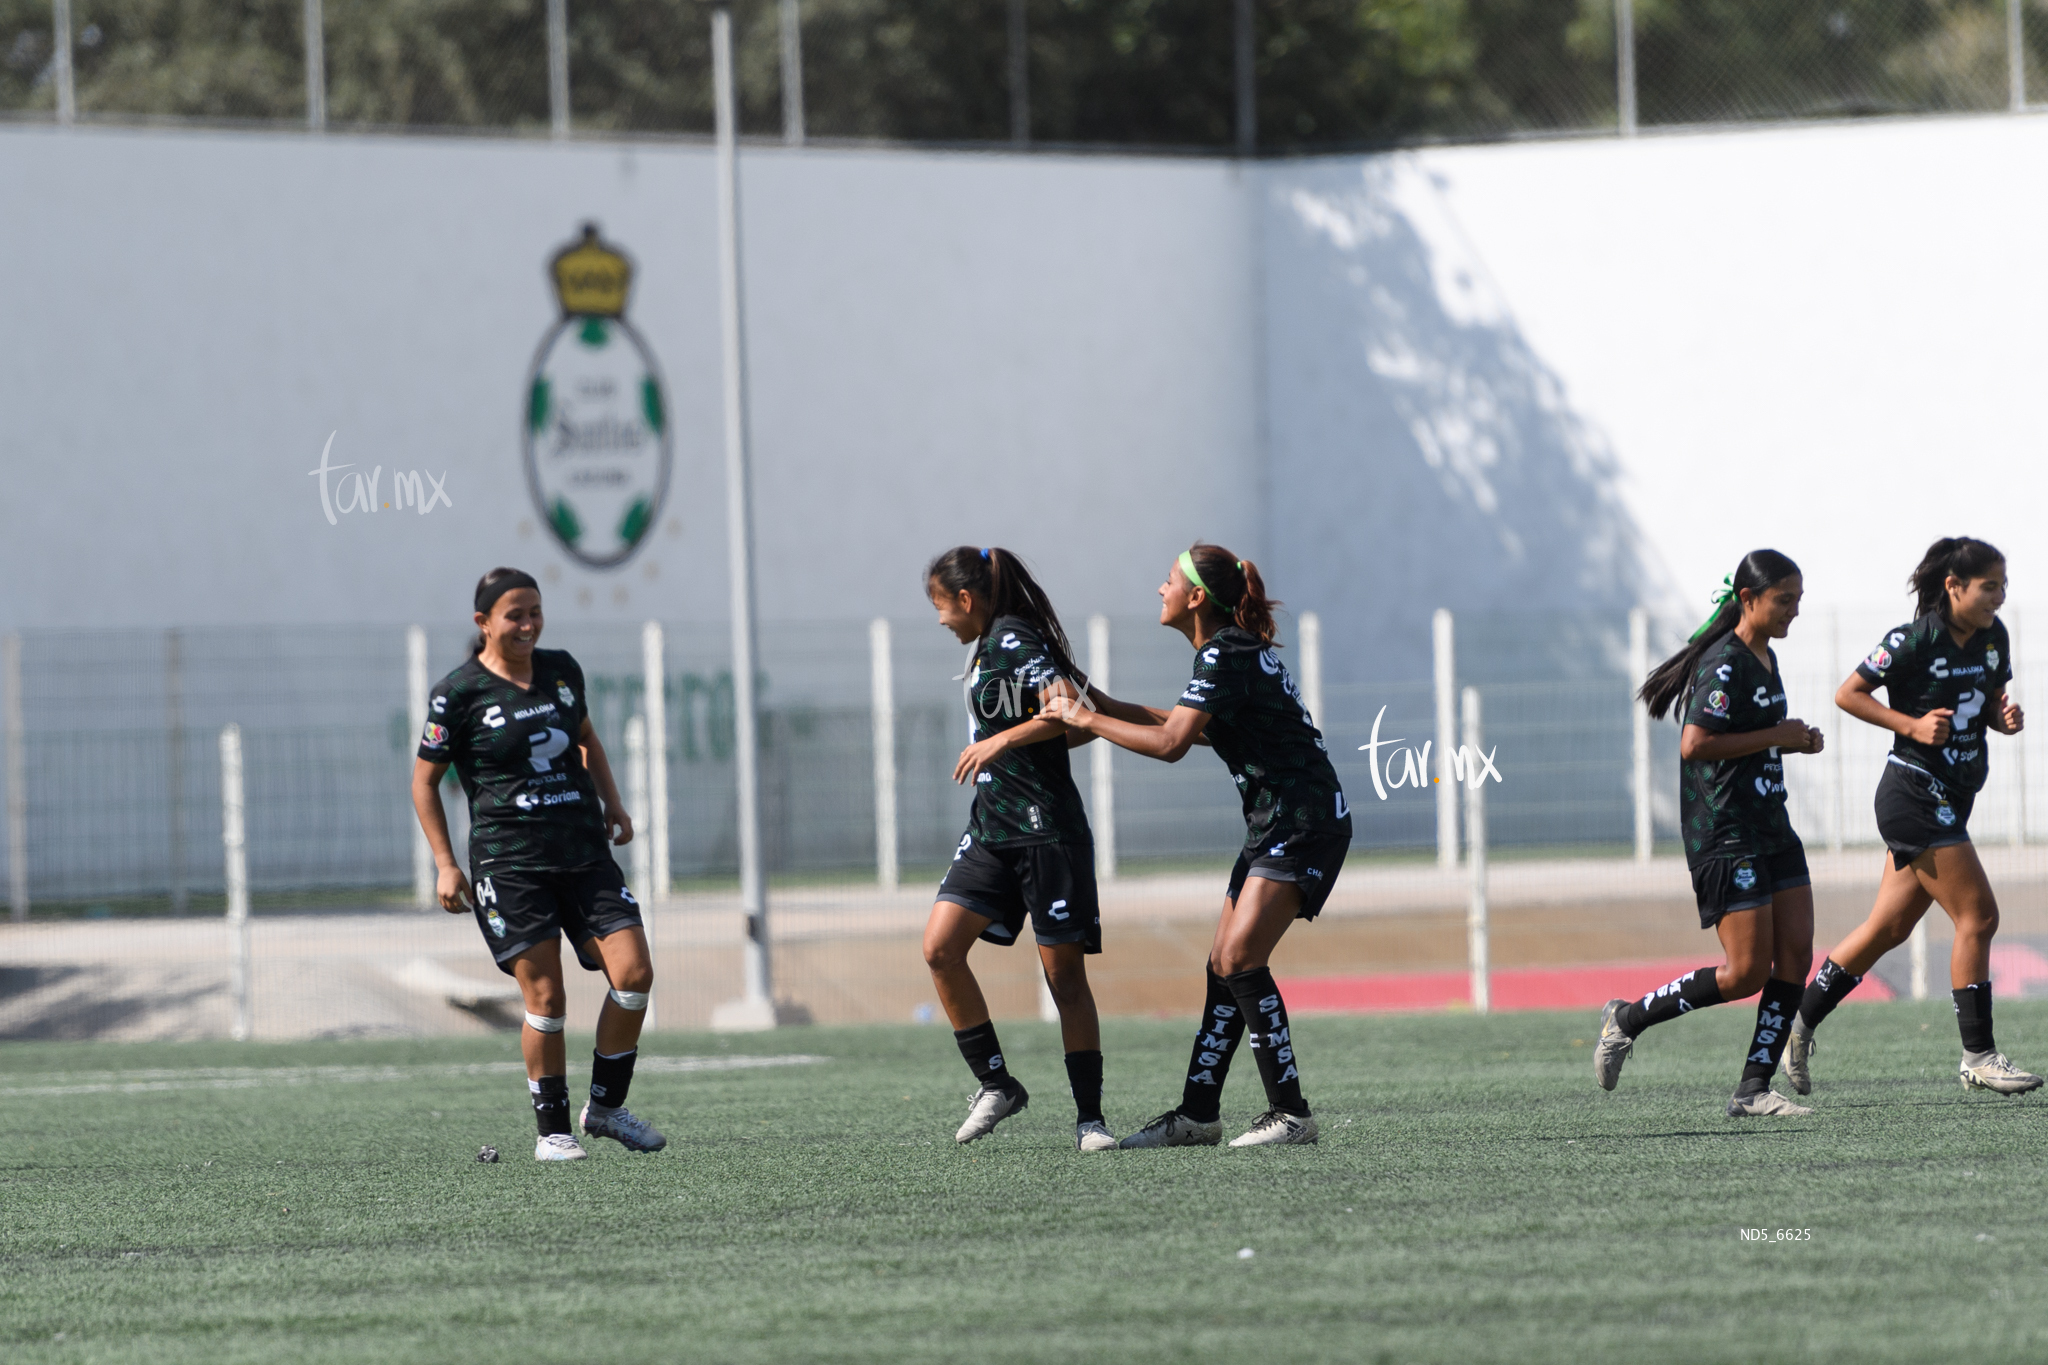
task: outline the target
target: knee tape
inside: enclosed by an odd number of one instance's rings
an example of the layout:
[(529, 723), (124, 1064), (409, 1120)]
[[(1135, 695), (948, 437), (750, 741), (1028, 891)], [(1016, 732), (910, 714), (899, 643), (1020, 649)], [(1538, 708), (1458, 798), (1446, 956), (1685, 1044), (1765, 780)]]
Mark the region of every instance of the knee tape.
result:
[(643, 1011), (647, 1008), (650, 997), (649, 993), (622, 991), (615, 988), (609, 991), (610, 996), (622, 1009), (633, 1012)]
[(527, 1012), (524, 1017), (527, 1025), (536, 1031), (545, 1034), (553, 1034), (562, 1032), (566, 1023), (566, 1017), (546, 1017)]

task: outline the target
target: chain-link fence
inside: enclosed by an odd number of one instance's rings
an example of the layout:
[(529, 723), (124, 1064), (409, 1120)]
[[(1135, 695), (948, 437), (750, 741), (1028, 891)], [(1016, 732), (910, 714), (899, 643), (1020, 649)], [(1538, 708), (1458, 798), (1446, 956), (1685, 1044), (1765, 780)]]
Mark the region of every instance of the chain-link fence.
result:
[[(408, 783), (415, 740), (407, 632), (403, 629), (31, 632), (5, 641), (6, 871), (14, 917), (0, 928), (0, 1036), (197, 1036), (223, 1033), (239, 1018), (258, 1036), (415, 1033), (516, 1023), (516, 991), (491, 969), (470, 920), (421, 905)], [(930, 1004), (916, 940), (965, 818), (968, 795), (950, 779), (966, 730), (960, 645), (924, 618), (878, 634), (859, 621), (763, 628), (760, 775), (775, 990), (798, 1018), (902, 1018)], [(1698, 954), (1688, 880), (1676, 846), (1676, 726), (1652, 725), (1639, 751), (1626, 620), (1542, 614), (1458, 620), (1450, 676), (1484, 703), (1482, 748), (1500, 776), (1483, 784), (1499, 968), (1618, 959), (1661, 965), (1674, 953)], [(667, 628), (659, 677), (649, 680), (640, 629), (554, 627), (547, 638), (582, 662), (592, 717), (642, 829), (618, 857), (646, 901), (659, 970), (656, 1005), (669, 1026), (701, 1022), (739, 991), (742, 920), (736, 883), (733, 692), (722, 630)], [(1317, 711), (1355, 816), (1354, 847), (1322, 925), (1299, 939), (1310, 969), (1350, 980), (1411, 965), (1456, 966), (1469, 883), (1464, 812), (1442, 825), (1438, 683), (1425, 679), (1324, 685), (1298, 639), (1287, 656)], [(1095, 972), (1106, 1009), (1132, 1011), (1184, 1005), (1242, 828), (1234, 787), (1206, 751), (1169, 766), (1094, 745), (1072, 755), (1096, 835), (1111, 956)], [(1780, 649), (1793, 710), (1827, 729), (1828, 751), (1787, 762), (1792, 816), (1811, 853), (1827, 926), (1855, 922), (1874, 888), (1876, 833), (1870, 803), (1890, 736), (1833, 712), (1832, 689), (1896, 612), (1810, 612)], [(1999, 743), (1972, 824), (2016, 933), (2048, 930), (2048, 806), (2027, 737)], [(1178, 695), (1191, 661), (1185, 641), (1148, 619), (1098, 625), (1113, 693), (1159, 705)], [(238, 734), (249, 930), (234, 929), (225, 850), (223, 728)], [(1028, 951), (986, 961), (998, 1008), (1030, 1011), (1036, 987)], [(636, 761), (630, 735), (646, 723), (650, 680), (663, 694), (665, 749)], [(651, 864), (650, 781), (668, 792), (667, 884)], [(426, 632), (429, 677), (465, 657), (463, 632)], [(878, 701), (894, 733), (893, 777), (876, 759)], [(872, 693), (875, 649), (887, 651), (891, 691)], [(453, 782), (446, 794), (459, 847), (467, 823)], [(1670, 630), (1649, 633), (1652, 658), (1677, 641)]]
[[(2024, 108), (2044, 90), (2048, 16), (2042, 0), (1789, 0), (1764, 6), (1720, 0), (1487, 0), (1416, 4), (1401, 0), (736, 0), (734, 12), (744, 130), (797, 142), (821, 139), (1276, 152), (1640, 127)], [(532, 135), (707, 135), (712, 125), (707, 6), (698, 0), (160, 0), (0, 0), (0, 116), (67, 121), (197, 120), (361, 129), (461, 129)]]

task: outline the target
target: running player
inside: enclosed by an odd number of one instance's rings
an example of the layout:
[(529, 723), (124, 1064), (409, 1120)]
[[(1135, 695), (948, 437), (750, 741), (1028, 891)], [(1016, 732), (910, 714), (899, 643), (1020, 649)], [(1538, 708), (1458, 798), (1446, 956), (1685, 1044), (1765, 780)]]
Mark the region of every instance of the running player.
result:
[[(1952, 994), (1962, 1042), (1961, 1085), (2015, 1095), (2042, 1086), (2042, 1078), (2016, 1068), (1996, 1047), (1993, 1032), (1989, 948), (2000, 919), (1996, 901), (1967, 831), (1971, 808), (1989, 770), (1984, 729), (2016, 736), (2024, 726), (2023, 710), (2005, 696), (2013, 665), (2006, 628), (1996, 619), (2007, 590), (2006, 563), (1996, 548), (1980, 540), (1947, 537), (1931, 545), (1908, 582), (1916, 598), (1916, 619), (1889, 632), (1837, 691), (1836, 704), (1851, 715), (1897, 735), (1874, 798), (1878, 827), (1889, 853), (1874, 907), (1865, 922), (1838, 945), (1804, 993), (1784, 1064), (1797, 1091), (1810, 1093), (1809, 1059), (1815, 1030), (1886, 952), (1906, 941), (1932, 902), (1938, 901), (1956, 925), (1951, 961)], [(1888, 706), (1872, 695), (1880, 685), (1887, 689)]]
[(1784, 638), (1798, 612), (1804, 584), (1796, 564), (1773, 550), (1748, 553), (1716, 596), (1717, 607), (1678, 653), (1651, 672), (1637, 694), (1657, 720), (1676, 706), (1681, 718), (1681, 828), (1702, 928), (1716, 929), (1726, 957), (1722, 966), (1698, 968), (1636, 1001), (1613, 999), (1603, 1010), (1593, 1061), (1598, 1085), (1611, 1091), (1642, 1030), (1690, 1011), (1762, 992), (1740, 1080), (1726, 1110), (1730, 1117), (1811, 1114), (1770, 1089), (1812, 958), (1813, 898), (1803, 845), (1788, 821), (1782, 753), (1820, 753), (1822, 732), (1788, 716), (1787, 700), (1770, 640)]
[(1320, 735), (1277, 651), (1273, 607), (1255, 565), (1218, 546), (1198, 542), (1176, 560), (1160, 588), (1160, 623), (1180, 631), (1195, 648), (1194, 672), (1176, 706), (1167, 712), (1118, 702), (1091, 688), (1087, 707), (1068, 701), (1047, 709), (1065, 723), (1148, 757), (1176, 763), (1196, 742), (1212, 746), (1239, 788), (1247, 831), (1227, 888), (1207, 967), (1207, 994), (1180, 1104), (1122, 1141), (1129, 1148), (1219, 1144), (1221, 1139), (1220, 1098), (1232, 1053), (1252, 1020), (1251, 1042), (1269, 1107), (1232, 1146), (1315, 1143), (1319, 1128), (1303, 1095), (1286, 1006), (1267, 963), (1291, 924), (1320, 914), (1345, 859), (1352, 833), (1348, 805)]
[(934, 901), (924, 939), (923, 952), (963, 1057), (980, 1085), (955, 1141), (970, 1143), (1028, 1105), (1028, 1093), (1006, 1067), (987, 1004), (966, 957), (977, 938), (1005, 946), (1016, 942), (1028, 918), (1034, 932), (1045, 978), (1059, 1011), (1067, 1072), (1077, 1108), (1076, 1145), (1083, 1152), (1116, 1147), (1101, 1110), (1103, 1066), (1096, 1006), (1086, 976), (1084, 956), (1102, 951), (1091, 832), (1070, 768), (1068, 747), (1087, 739), (1042, 714), (1048, 701), (1076, 695), (1080, 675), (1052, 604), (1017, 556), (1002, 548), (957, 547), (936, 557), (926, 570), (926, 588), (941, 624), (974, 649), (965, 678), (970, 742), (957, 761), (954, 780), (975, 785), (968, 826)]
[[(639, 909), (608, 849), (633, 835), (602, 746), (589, 720), (582, 671), (568, 652), (535, 648), (544, 623), (538, 584), (524, 572), (498, 567), (480, 579), (473, 597), (477, 634), (470, 659), (434, 686), (413, 777), (412, 800), (436, 860), (438, 899), (449, 914), (471, 909), (498, 966), (520, 985), (526, 1016), (521, 1042), (539, 1132), (536, 1161), (575, 1161), (587, 1155), (570, 1130), (564, 1032), (566, 1005), (559, 937), (566, 933), (583, 968), (605, 973), (612, 988), (599, 1013), (588, 1101), (580, 1117), (586, 1136), (613, 1138), (632, 1151), (659, 1151), (666, 1138), (625, 1107), (653, 977)], [(456, 861), (438, 792), (443, 775), (452, 763), (471, 805), (470, 878)]]

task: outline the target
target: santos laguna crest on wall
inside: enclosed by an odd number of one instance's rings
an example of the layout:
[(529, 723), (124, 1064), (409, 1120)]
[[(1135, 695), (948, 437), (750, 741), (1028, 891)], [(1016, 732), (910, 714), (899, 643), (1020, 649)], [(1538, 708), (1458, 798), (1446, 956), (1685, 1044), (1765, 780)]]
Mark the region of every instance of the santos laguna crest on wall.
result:
[(580, 239), (555, 254), (549, 272), (563, 314), (539, 344), (529, 379), (523, 437), (526, 476), (540, 518), (571, 557), (593, 568), (614, 568), (629, 560), (657, 521), (670, 478), (671, 440), (667, 401), (654, 355), (624, 316), (634, 266), (618, 248), (601, 240), (596, 223), (585, 223)]

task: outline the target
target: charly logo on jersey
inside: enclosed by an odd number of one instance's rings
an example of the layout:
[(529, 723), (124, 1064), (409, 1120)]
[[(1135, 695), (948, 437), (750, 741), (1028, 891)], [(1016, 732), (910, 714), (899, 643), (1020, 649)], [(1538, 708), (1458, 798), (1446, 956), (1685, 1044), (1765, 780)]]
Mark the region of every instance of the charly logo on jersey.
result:
[(528, 381), (523, 461), (534, 504), (560, 545), (577, 560), (596, 569), (618, 567), (632, 556), (655, 525), (667, 491), (672, 463), (667, 399), (653, 354), (624, 316), (633, 267), (622, 251), (600, 239), (596, 224), (584, 224), (581, 239), (555, 254), (550, 270), (562, 317), (541, 340)]

